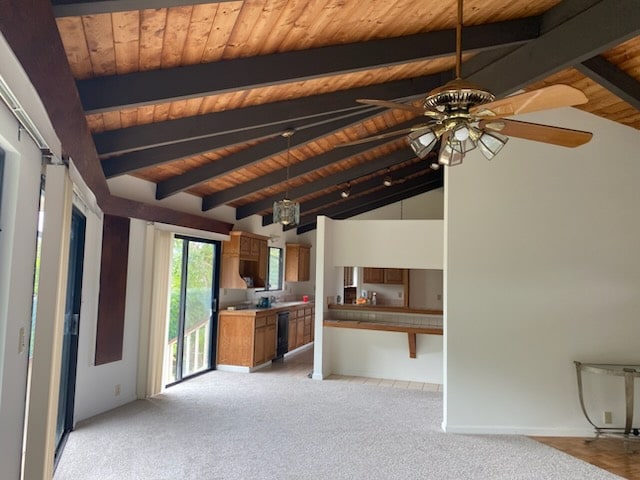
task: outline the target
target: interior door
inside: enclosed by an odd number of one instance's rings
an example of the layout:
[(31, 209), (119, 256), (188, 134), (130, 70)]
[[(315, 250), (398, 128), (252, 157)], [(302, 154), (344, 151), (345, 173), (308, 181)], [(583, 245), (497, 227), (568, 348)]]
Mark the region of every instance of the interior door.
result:
[(220, 246), (220, 242), (177, 236), (174, 239), (172, 261), (170, 295), (170, 310), (166, 350), (169, 360), (169, 370), (165, 376), (168, 385), (178, 382), (188, 377), (213, 368), (217, 341), (217, 317)]
[(73, 429), (73, 417), (75, 390), (77, 362), (79, 324), (80, 314), (86, 220), (83, 214), (74, 208), (72, 214), (67, 286), (64, 329), (59, 397), (56, 431), (56, 459), (62, 449), (66, 435)]

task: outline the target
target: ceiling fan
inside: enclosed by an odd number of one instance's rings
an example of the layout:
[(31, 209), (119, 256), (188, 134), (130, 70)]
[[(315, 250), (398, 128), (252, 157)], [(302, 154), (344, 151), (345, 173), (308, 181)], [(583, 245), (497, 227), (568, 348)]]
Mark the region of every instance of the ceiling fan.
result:
[(549, 109), (583, 104), (589, 101), (582, 91), (567, 85), (557, 84), (497, 100), (493, 94), (479, 86), (461, 78), (461, 41), (463, 0), (458, 0), (456, 35), (456, 78), (428, 93), (421, 107), (412, 105), (383, 100), (357, 99), (358, 103), (408, 111), (429, 117), (431, 122), (416, 125), (410, 128), (368, 137), (339, 145), (353, 145), (384, 138), (407, 134), (407, 141), (418, 157), (425, 158), (441, 140), (438, 161), (431, 166), (436, 169), (439, 165), (452, 166), (462, 164), (465, 153), (477, 147), (488, 160), (492, 159), (502, 148), (510, 136), (567, 147), (576, 147), (588, 142), (593, 133), (507, 119), (506, 117)]

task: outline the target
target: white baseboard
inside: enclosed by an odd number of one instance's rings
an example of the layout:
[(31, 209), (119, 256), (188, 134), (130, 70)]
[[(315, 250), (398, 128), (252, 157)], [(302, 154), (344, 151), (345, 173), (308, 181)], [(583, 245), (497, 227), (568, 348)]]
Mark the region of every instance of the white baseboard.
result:
[(594, 432), (593, 428), (553, 428), (522, 426), (491, 426), (461, 425), (448, 425), (442, 421), (442, 430), (447, 433), (458, 434), (483, 435), (513, 435), (536, 436), (569, 437), (594, 437)]
[(220, 364), (216, 365), (216, 370), (223, 371), (241, 373), (248, 373), (252, 370), (248, 367), (231, 365)]

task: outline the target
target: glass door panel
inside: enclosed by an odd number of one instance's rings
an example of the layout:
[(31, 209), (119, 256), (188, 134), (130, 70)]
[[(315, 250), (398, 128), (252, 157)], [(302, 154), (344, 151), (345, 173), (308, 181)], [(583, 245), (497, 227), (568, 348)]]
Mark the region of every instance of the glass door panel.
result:
[(183, 377), (208, 369), (210, 364), (210, 333), (213, 297), (213, 272), (214, 268), (213, 257), (214, 246), (210, 244), (190, 241), (188, 245), (188, 254), (185, 303), (185, 323), (183, 337), (183, 346), (184, 344), (182, 371)]
[(171, 274), (169, 323), (166, 350), (166, 384), (173, 384), (189, 376), (212, 368), (212, 359), (215, 355), (215, 327), (217, 319), (218, 265), (217, 259), (219, 255), (220, 243), (204, 240), (197, 240), (178, 236), (174, 239)]

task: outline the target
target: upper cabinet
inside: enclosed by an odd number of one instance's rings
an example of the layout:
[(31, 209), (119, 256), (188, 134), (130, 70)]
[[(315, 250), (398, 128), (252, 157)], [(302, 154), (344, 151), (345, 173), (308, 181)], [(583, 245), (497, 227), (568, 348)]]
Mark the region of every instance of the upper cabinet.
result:
[(230, 235), (230, 240), (222, 242), (222, 259), (220, 279), (220, 287), (241, 289), (252, 288), (263, 288), (266, 284), (266, 276), (268, 257), (267, 237), (246, 232), (232, 231)]
[(403, 285), (406, 281), (408, 274), (407, 269), (385, 268), (369, 268), (365, 267), (363, 270), (363, 283), (386, 284), (394, 284)]
[(306, 244), (300, 244), (286, 243), (285, 262), (285, 281), (293, 282), (310, 281), (310, 250), (311, 246)]
[(363, 283), (376, 283), (380, 284), (384, 283), (384, 268), (369, 268), (365, 267), (363, 270)]

